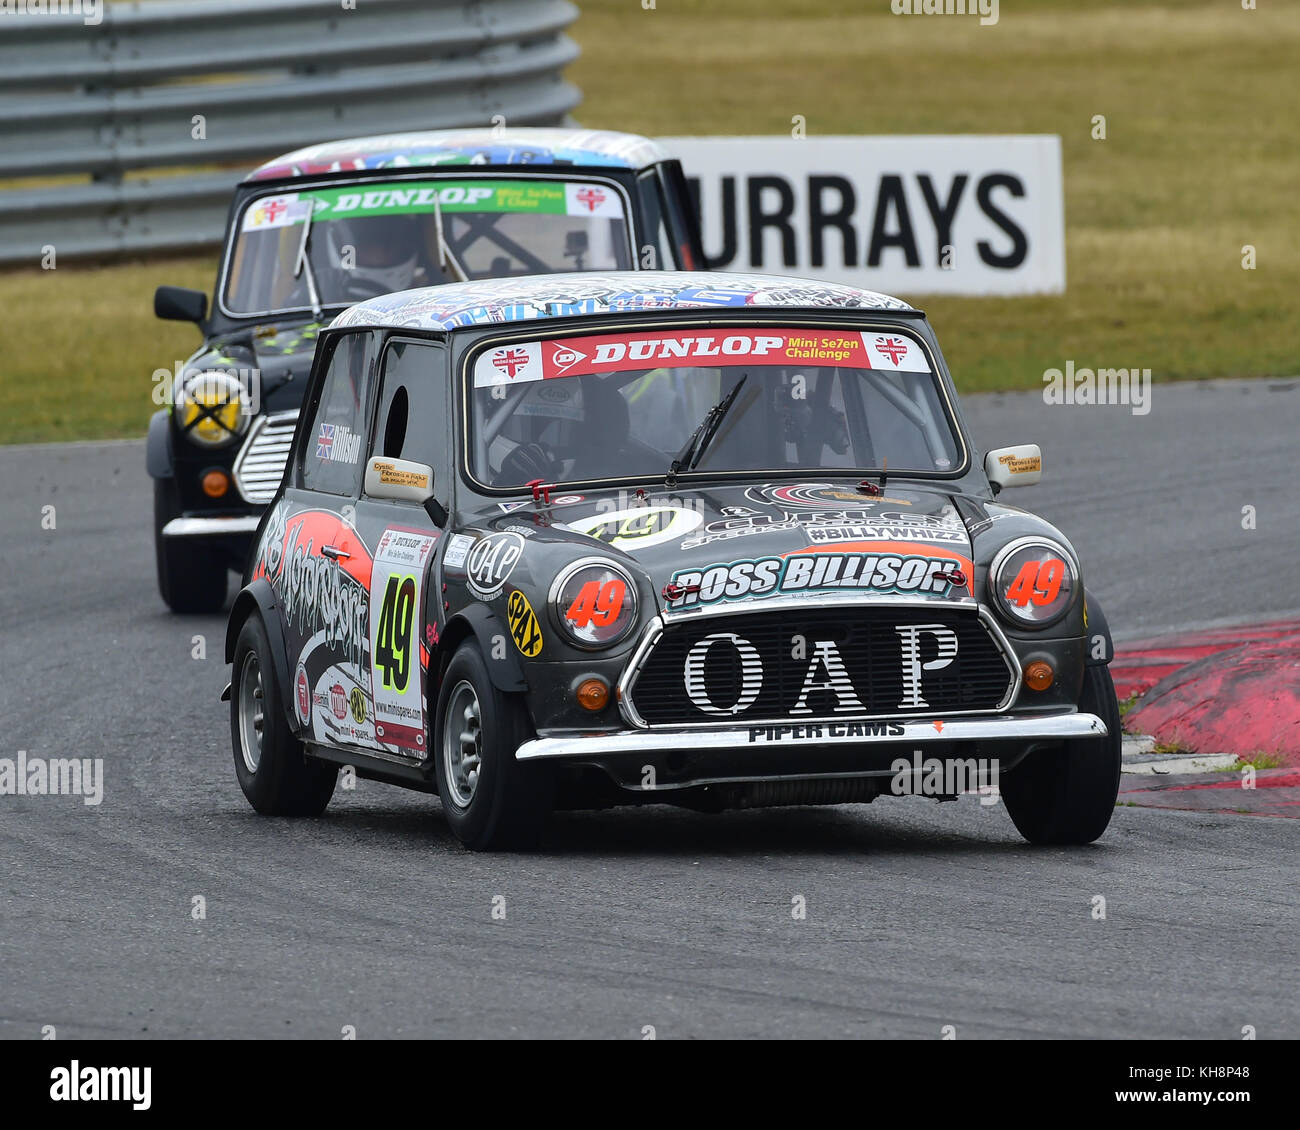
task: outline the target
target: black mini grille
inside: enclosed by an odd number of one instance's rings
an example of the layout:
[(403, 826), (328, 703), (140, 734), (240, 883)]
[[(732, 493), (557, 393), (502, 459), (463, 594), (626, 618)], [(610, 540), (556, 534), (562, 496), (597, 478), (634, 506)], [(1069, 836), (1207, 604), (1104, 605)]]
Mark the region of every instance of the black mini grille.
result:
[[(865, 715), (945, 714), (997, 708), (1014, 679), (993, 639), (973, 610), (858, 608), (792, 610), (710, 617), (667, 626), (628, 693), (634, 708), (650, 726), (765, 719), (852, 716), (837, 708), (844, 701), (829, 689), (811, 691), (805, 702), (812, 714), (792, 715), (820, 642), (834, 643), (823, 655), (838, 656)], [(938, 625), (955, 634), (958, 648), (947, 665), (920, 672), (919, 694), (926, 705), (914, 706), (905, 683), (905, 638), (897, 629)], [(689, 692), (687, 668), (691, 650), (708, 636), (731, 632), (751, 645), (761, 664), (755, 665), (753, 653), (726, 640), (711, 644), (691, 665), (694, 695), (721, 709), (729, 708), (757, 686), (756, 673), (761, 677), (761, 689), (742, 712), (719, 714), (700, 707)], [(938, 662), (952, 638), (924, 629), (915, 634), (920, 664)], [(827, 666), (818, 662), (813, 682), (829, 682)]]

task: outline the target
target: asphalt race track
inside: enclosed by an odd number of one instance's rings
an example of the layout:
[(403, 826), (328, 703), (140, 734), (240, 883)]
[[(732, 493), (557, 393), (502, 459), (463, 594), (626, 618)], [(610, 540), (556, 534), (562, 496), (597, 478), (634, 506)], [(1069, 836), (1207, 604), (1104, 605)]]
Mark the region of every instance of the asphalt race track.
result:
[[(818, 1036), (956, 1037), (1240, 1037), (1247, 1024), (1262, 1038), (1298, 1037), (1296, 864), (1300, 821), (1120, 807), (1108, 833), (1092, 849), (1032, 849), (1022, 843), (1001, 806), (892, 799), (864, 807), (757, 811), (709, 817), (662, 808), (558, 816), (543, 851), (531, 856), (471, 856), (451, 840), (435, 800), (362, 780), (317, 822), (266, 821), (248, 809), (232, 774), (220, 618), (171, 618), (156, 595), (142, 444), (0, 449), (1, 598), (0, 756), (103, 757), (105, 788), (99, 807), (72, 797), (0, 797), (0, 1037), (127, 1037), (320, 1037), (456, 1036), (615, 1037)], [(1294, 448), (1300, 429), (1300, 380), (1156, 386), (1149, 417), (1120, 408), (1048, 407), (1033, 393), (969, 399), (965, 408), (979, 446), (1036, 441), (1044, 446), (1046, 482), (1003, 497), (1041, 512), (1071, 535), (1117, 636), (1296, 613), (1300, 514)], [(1241, 528), (1245, 505), (1256, 507), (1256, 530)], [(806, 898), (806, 920), (791, 917), (795, 896)], [(56, 529), (40, 526), (46, 505), (55, 506)], [(194, 897), (205, 899), (206, 918), (191, 917)], [(493, 918), (494, 896), (504, 896), (505, 920)], [(200, 635), (208, 657), (191, 658)]]

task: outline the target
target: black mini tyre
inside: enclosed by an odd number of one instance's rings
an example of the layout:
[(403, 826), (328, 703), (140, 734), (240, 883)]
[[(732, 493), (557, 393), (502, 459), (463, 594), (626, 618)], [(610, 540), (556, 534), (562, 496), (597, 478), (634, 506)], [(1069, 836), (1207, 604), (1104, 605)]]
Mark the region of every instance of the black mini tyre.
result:
[(1011, 818), (1022, 835), (1034, 844), (1080, 845), (1093, 842), (1103, 834), (1113, 814), (1118, 792), (1122, 760), (1122, 726), (1116, 694), (1107, 666), (1091, 666), (1087, 667), (1078, 710), (1099, 716), (1106, 725), (1109, 733), (1101, 738), (1065, 743), (1062, 749), (1033, 752), (1002, 780), (1001, 793)]
[(477, 641), (468, 638), (456, 651), (442, 679), (433, 744), (438, 790), (451, 832), (467, 847), (478, 852), (535, 846), (552, 807), (553, 783), (549, 767), (517, 762), (514, 753), (532, 734), (526, 708), (520, 696), (504, 694), (493, 684)]
[(181, 514), (175, 480), (157, 478), (154, 482), (155, 550), (158, 589), (163, 600), (174, 613), (208, 613), (220, 611), (224, 605), (228, 586), (228, 570), (225, 560), (199, 543), (183, 537), (164, 538), (162, 531), (167, 522)]
[(231, 736), (236, 773), (241, 789), (253, 808), (265, 816), (319, 816), (326, 808), (336, 785), (337, 767), (307, 760), (287, 721), (264, 626), (256, 613), (244, 622), (235, 647), (232, 670), (231, 703)]

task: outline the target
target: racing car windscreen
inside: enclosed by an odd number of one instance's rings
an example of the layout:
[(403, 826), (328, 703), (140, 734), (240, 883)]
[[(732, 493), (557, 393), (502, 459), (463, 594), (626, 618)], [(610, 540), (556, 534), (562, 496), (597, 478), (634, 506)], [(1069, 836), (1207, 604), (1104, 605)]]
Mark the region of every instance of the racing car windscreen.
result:
[[(479, 178), (341, 184), (255, 198), (244, 209), (226, 267), (224, 307), (233, 316), (313, 308), (313, 283), (320, 306), (348, 305), (385, 293), (461, 280), (457, 267), (470, 280), (556, 272), (625, 269), (633, 266), (625, 199), (615, 184), (598, 181)], [(439, 218), (447, 254), (439, 246)]]
[(489, 346), (471, 357), (467, 451), (470, 476), (492, 489), (517, 488), (539, 478), (554, 483), (666, 475), (675, 465), (678, 473), (781, 472), (833, 469), (948, 474), (965, 466), (965, 449), (929, 355), (919, 339), (902, 330), (869, 331), (816, 328), (744, 328), (662, 329), (521, 341)]

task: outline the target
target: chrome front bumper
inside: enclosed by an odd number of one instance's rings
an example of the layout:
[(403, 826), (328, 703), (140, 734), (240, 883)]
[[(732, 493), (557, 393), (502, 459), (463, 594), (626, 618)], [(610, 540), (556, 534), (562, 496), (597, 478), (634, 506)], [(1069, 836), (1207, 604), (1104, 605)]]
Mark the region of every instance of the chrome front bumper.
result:
[(520, 762), (547, 759), (596, 760), (625, 755), (809, 748), (835, 746), (918, 745), (955, 742), (1048, 741), (1105, 737), (1108, 732), (1105, 723), (1094, 714), (1072, 712), (1055, 714), (1015, 714), (961, 718), (950, 721), (888, 720), (794, 723), (722, 729), (658, 729), (557, 737), (540, 737), (521, 744), (515, 755)]
[(219, 517), (186, 517), (174, 518), (165, 524), (161, 532), (164, 537), (213, 537), (227, 535), (255, 534), (261, 519), (261, 515), (254, 515)]

